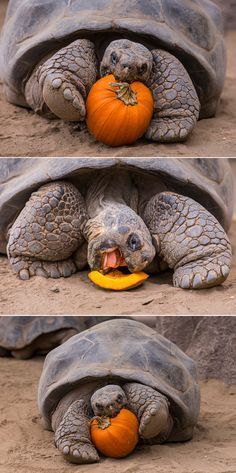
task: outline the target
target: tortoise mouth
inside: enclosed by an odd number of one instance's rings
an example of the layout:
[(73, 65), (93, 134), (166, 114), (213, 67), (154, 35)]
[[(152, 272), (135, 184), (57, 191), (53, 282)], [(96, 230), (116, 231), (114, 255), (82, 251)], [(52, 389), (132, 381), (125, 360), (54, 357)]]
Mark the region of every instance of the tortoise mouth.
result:
[(123, 256), (121, 252), (118, 247), (114, 247), (108, 249), (101, 254), (101, 263), (100, 267), (102, 272), (107, 273), (111, 270), (121, 267), (127, 267), (127, 265)]

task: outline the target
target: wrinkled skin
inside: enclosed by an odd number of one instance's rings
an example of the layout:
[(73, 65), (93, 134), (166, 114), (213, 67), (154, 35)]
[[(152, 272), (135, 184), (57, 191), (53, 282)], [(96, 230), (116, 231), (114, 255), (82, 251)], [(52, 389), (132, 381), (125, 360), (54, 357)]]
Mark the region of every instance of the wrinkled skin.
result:
[(120, 411), (124, 407), (128, 406), (128, 401), (124, 391), (120, 386), (116, 385), (108, 385), (98, 390), (92, 395), (91, 400), (91, 405), (95, 416), (102, 416), (115, 417)]
[(117, 416), (122, 408), (127, 408), (135, 414), (139, 422), (139, 434), (140, 438), (151, 443), (161, 443), (168, 439), (173, 426), (173, 420), (169, 411), (169, 403), (166, 397), (150, 387), (137, 383), (132, 383), (128, 382), (120, 386), (117, 384), (108, 384), (102, 387), (98, 386), (94, 388), (92, 384), (86, 385), (71, 391), (60, 401), (53, 414), (52, 419), (52, 426), (55, 433), (55, 443), (57, 448), (63, 455), (65, 459), (73, 463), (83, 464), (84, 463), (93, 463), (99, 461), (99, 457), (95, 447), (91, 440), (90, 433), (90, 427), (91, 418), (103, 416), (111, 418)]
[[(94, 270), (98, 269), (105, 270), (111, 267), (109, 263), (107, 268), (103, 266), (104, 260), (104, 255), (111, 250), (113, 258), (109, 257), (108, 261), (113, 262), (112, 267), (127, 266), (130, 272), (135, 272), (140, 271), (146, 267), (153, 259), (155, 255), (155, 251), (150, 233), (143, 221), (136, 213), (126, 206), (117, 204), (116, 206), (109, 206), (94, 219), (89, 220), (85, 228), (85, 233), (88, 239), (88, 262), (90, 267)], [(114, 254), (117, 248), (120, 254)]]
[(107, 48), (103, 57), (100, 68), (100, 74), (103, 76), (112, 73), (117, 80), (121, 82), (129, 82), (140, 81), (147, 84), (151, 75), (153, 64), (153, 57), (151, 52), (146, 47), (141, 44), (132, 42), (127, 40), (118, 40), (112, 42)]
[[(200, 104), (196, 91), (189, 75), (180, 61), (167, 51), (159, 49), (148, 50), (144, 45), (125, 39), (111, 41), (106, 50), (100, 65), (100, 75), (104, 76), (112, 73), (119, 82), (127, 82), (140, 81), (146, 84), (152, 92), (154, 100), (154, 113), (150, 124), (146, 132), (146, 137), (154, 141), (167, 142), (184, 141), (192, 131), (199, 116)], [(26, 83), (25, 90), (26, 101), (31, 108), (37, 112), (47, 115), (51, 113), (65, 120), (72, 121), (84, 121), (86, 114), (86, 98), (92, 86), (98, 78), (98, 61), (96, 55), (96, 46), (89, 39), (79, 39), (56, 52), (52, 57), (46, 58), (35, 69)]]
[(76, 187), (69, 182), (57, 181), (43, 186), (33, 194), (15, 221), (9, 233), (8, 253), (12, 269), (23, 279), (28, 279), (34, 275), (57, 278), (61, 276), (66, 277), (83, 268), (87, 261), (91, 268), (105, 272), (120, 266), (126, 266), (130, 272), (137, 272), (154, 265), (151, 272), (158, 272), (160, 268), (168, 267), (174, 269), (173, 282), (176, 287), (199, 289), (219, 285), (226, 279), (229, 273), (232, 259), (230, 242), (224, 230), (214, 216), (193, 199), (166, 190), (155, 194), (156, 189), (162, 190), (161, 183), (156, 181), (153, 191), (147, 182), (148, 196), (144, 197), (144, 188), (141, 196), (145, 201), (140, 211), (137, 190), (129, 173), (120, 171), (112, 173), (105, 172), (98, 175), (92, 181), (84, 198)]

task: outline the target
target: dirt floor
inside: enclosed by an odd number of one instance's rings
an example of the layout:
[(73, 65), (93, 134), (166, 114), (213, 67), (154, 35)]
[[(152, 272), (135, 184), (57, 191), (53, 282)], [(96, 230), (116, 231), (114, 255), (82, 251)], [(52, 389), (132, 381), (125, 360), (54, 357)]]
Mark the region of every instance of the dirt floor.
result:
[[(73, 124), (67, 124), (59, 120), (50, 121), (39, 116), (28, 110), (10, 104), (6, 102), (2, 92), (2, 88), (0, 84), (0, 156), (132, 156), (223, 156), (232, 157), (236, 156), (236, 58), (235, 54), (236, 40), (236, 31), (227, 33), (228, 64), (227, 77), (217, 115), (214, 119), (203, 120), (199, 121), (191, 137), (187, 142), (182, 144), (158, 145), (142, 140), (130, 147), (110, 148), (96, 142), (86, 130), (81, 131)], [(0, 11), (0, 29), (4, 18), (7, 4), (7, 0), (1, 0)]]
[(1, 385), (0, 396), (0, 425), (1, 431), (0, 454), (0, 473), (36, 473), (40, 472), (45, 473), (90, 473), (94, 472), (121, 473), (147, 472), (170, 473), (235, 473), (236, 456), (235, 449), (235, 427), (236, 421), (235, 402), (236, 388), (232, 386), (228, 386), (216, 380), (201, 383), (202, 400), (201, 405), (201, 415), (192, 441), (185, 443), (160, 445), (151, 447), (147, 446), (139, 448), (127, 458), (121, 460), (103, 459), (96, 465), (77, 466), (67, 463), (53, 445), (53, 433), (43, 430), (39, 416), (37, 405), (37, 386), (44, 360), (38, 357), (32, 360), (22, 361), (0, 358)]
[(134, 315), (138, 314), (157, 315), (236, 315), (236, 222), (234, 222), (229, 235), (233, 246), (233, 265), (230, 275), (224, 284), (214, 288), (203, 290), (185, 290), (172, 287), (172, 273), (168, 272), (149, 278), (141, 287), (128, 291), (116, 292), (103, 290), (93, 285), (89, 280), (86, 271), (79, 272), (67, 279), (54, 280), (35, 277), (28, 281), (21, 281), (13, 274), (8, 265), (7, 258), (0, 256), (0, 279), (1, 283), (0, 302), (0, 314), (11, 315), (15, 314), (44, 315), (50, 314), (59, 315), (65, 314), (72, 315), (85, 315), (89, 314), (106, 315)]

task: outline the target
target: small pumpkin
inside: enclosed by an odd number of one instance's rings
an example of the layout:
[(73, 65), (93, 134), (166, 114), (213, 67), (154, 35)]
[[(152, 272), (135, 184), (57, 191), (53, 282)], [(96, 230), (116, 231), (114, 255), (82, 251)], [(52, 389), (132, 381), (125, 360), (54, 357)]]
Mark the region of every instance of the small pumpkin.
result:
[(153, 114), (153, 97), (151, 91), (142, 83), (137, 81), (130, 84), (117, 82), (112, 74), (98, 80), (92, 87), (88, 95), (86, 104), (87, 116), (87, 126), (96, 139), (110, 146), (116, 146), (127, 145), (132, 143), (142, 136), (149, 125)]
[(128, 274), (124, 274), (118, 270), (113, 270), (108, 273), (104, 274), (98, 271), (91, 271), (88, 275), (89, 279), (95, 284), (105, 289), (115, 290), (117, 291), (130, 289), (138, 286), (144, 282), (149, 276), (149, 275), (143, 272), (132, 273)]
[(100, 452), (106, 456), (114, 458), (121, 458), (126, 456), (133, 451), (138, 442), (138, 436), (139, 424), (136, 415), (127, 409), (123, 408), (115, 418), (104, 417), (94, 418), (91, 423), (91, 438), (93, 443)]

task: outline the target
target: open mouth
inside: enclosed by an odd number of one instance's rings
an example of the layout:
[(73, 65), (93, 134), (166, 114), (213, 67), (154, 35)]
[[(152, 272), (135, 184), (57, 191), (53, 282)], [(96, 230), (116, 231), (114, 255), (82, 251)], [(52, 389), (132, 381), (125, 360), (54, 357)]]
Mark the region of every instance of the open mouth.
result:
[(111, 269), (114, 269), (120, 267), (127, 267), (127, 265), (123, 256), (118, 248), (111, 248), (102, 253), (101, 262), (101, 267), (102, 271), (107, 272)]

